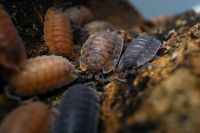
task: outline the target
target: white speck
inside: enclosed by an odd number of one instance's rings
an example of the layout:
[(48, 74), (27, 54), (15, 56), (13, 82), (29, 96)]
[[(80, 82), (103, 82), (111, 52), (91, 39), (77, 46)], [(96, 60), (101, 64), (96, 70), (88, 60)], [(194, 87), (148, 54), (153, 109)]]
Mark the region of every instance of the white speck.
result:
[(175, 51), (173, 54), (172, 52), (171, 59), (172, 60), (174, 60), (178, 55)]

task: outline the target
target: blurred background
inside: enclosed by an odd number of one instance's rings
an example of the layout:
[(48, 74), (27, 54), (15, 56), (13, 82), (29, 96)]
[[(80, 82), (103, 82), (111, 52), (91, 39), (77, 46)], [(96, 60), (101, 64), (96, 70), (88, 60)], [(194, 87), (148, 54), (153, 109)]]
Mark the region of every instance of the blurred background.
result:
[(165, 15), (173, 15), (173, 14), (182, 12), (190, 9), (195, 6), (200, 4), (200, 0), (169, 0), (165, 1), (161, 0), (130, 0), (133, 5), (134, 3), (134, 5), (146, 18), (150, 18), (151, 19), (158, 16)]

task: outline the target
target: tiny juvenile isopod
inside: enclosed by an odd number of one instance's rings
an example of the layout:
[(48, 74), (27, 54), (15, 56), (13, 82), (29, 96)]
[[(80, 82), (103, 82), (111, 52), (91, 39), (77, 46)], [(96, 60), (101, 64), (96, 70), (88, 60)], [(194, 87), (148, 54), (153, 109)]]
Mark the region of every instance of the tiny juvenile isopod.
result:
[(62, 97), (60, 106), (59, 107), (60, 114), (58, 116), (55, 121), (53, 132), (54, 133), (97, 133), (99, 117), (100, 113), (100, 108), (99, 101), (100, 99), (95, 89), (90, 88), (83, 84), (76, 84), (65, 91)]
[(68, 8), (64, 11), (65, 16), (70, 20), (72, 24), (79, 25), (79, 26), (84, 24), (92, 19), (93, 17), (92, 11), (88, 8), (84, 6), (80, 5), (79, 6), (75, 6)]
[(71, 27), (70, 23), (64, 15), (65, 14), (58, 9), (52, 7), (50, 8), (49, 8), (45, 16), (44, 29), (44, 39), (49, 49), (49, 52), (55, 54), (65, 56), (69, 58), (71, 58), (73, 55), (73, 40)]
[(25, 50), (24, 44), (16, 29), (9, 16), (1, 4), (0, 5), (0, 64), (4, 69), (15, 70), (19, 69), (21, 63), (23, 63), (26, 59), (27, 58)]
[(130, 73), (134, 73), (137, 68), (143, 65), (149, 61), (155, 56), (161, 45), (161, 42), (158, 40), (152, 37), (146, 35), (142, 35), (131, 41), (128, 46), (122, 56), (120, 60), (118, 65), (119, 69), (124, 69), (129, 70)]
[(22, 70), (11, 75), (9, 83), (15, 88), (15, 92), (18, 94), (23, 96), (28, 95), (33, 95), (38, 93), (42, 93), (48, 91), (67, 85), (73, 81), (77, 78), (74, 67), (68, 60), (60, 56), (51, 55), (49, 56), (42, 56), (30, 59), (22, 65)]
[(80, 68), (84, 71), (86, 71), (90, 73), (95, 74), (104, 73), (102, 74), (108, 73), (114, 69), (117, 64), (118, 61), (123, 47), (123, 43), (121, 37), (115, 32), (107, 31), (103, 31), (105, 32), (99, 32), (90, 36), (84, 44), (81, 50), (80, 64)]
[(105, 31), (107, 30), (112, 31), (116, 30), (114, 26), (110, 23), (105, 21), (95, 20), (97, 21), (93, 21), (88, 23), (84, 26), (84, 30), (88, 31), (90, 34), (95, 34), (93, 33)]
[(51, 125), (52, 117), (53, 119), (52, 113), (48, 107), (44, 104), (40, 102), (35, 102), (25, 105), (23, 105), (17, 108), (8, 115), (3, 121), (0, 127), (0, 132), (3, 133), (49, 133), (49, 130)]

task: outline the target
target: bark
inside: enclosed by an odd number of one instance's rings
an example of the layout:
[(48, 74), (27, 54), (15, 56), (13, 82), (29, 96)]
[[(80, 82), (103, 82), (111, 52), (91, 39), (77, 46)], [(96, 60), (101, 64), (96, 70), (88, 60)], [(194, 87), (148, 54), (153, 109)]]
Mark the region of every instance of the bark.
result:
[[(200, 130), (200, 99), (200, 24), (200, 15), (190, 11), (181, 13), (174, 16), (168, 17), (163, 16), (152, 21), (146, 20), (140, 15), (140, 13), (125, 0), (93, 0), (71, 1), (67, 0), (53, 1), (36, 1), (26, 0), (21, 1), (9, 0), (11, 1), (0, 0), (11, 17), (25, 44), (29, 58), (36, 56), (47, 54), (48, 51), (43, 39), (43, 23), (46, 10), (51, 6), (62, 7), (66, 8), (75, 5), (84, 5), (91, 9), (94, 15), (94, 20), (104, 20), (114, 24), (125, 41), (125, 48), (132, 38), (133, 39), (140, 34), (144, 33), (155, 37), (162, 42), (162, 46), (157, 54), (158, 58), (153, 59), (151, 62), (139, 69), (138, 73), (128, 76), (126, 84), (118, 81), (113, 81), (106, 83), (97, 82), (97, 88), (102, 98), (101, 107), (101, 114), (99, 132), (104, 133), (121, 133), (144, 132), (186, 132), (184, 133), (197, 132)], [(0, 93), (0, 116), (1, 120), (11, 110), (16, 106), (16, 103), (7, 99), (3, 91)], [(55, 92), (49, 93), (39, 96), (43, 101), (51, 105), (59, 105), (62, 89)], [(76, 56), (75, 60), (78, 61), (80, 49), (82, 44), (76, 43), (75, 48)], [(108, 74), (109, 77), (121, 76), (120, 73), (113, 72)], [(82, 82), (84, 83), (88, 80), (77, 80), (74, 84)], [(74, 38), (77, 38), (77, 34), (74, 34)], [(4, 83), (1, 88), (8, 84)]]

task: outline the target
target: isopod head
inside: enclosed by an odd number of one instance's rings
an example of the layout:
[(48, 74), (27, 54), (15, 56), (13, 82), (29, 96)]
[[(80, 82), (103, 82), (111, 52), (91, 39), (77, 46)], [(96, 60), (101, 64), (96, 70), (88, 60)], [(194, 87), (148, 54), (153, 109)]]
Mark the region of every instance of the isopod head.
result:
[(80, 69), (81, 67), (82, 71), (86, 71), (90, 73), (96, 74), (101, 73), (108, 73), (114, 69), (117, 64), (118, 61), (122, 50), (123, 45), (121, 37), (115, 32), (107, 31), (103, 31), (105, 32), (99, 32), (94, 34), (90, 36), (84, 44), (81, 50), (80, 65)]

